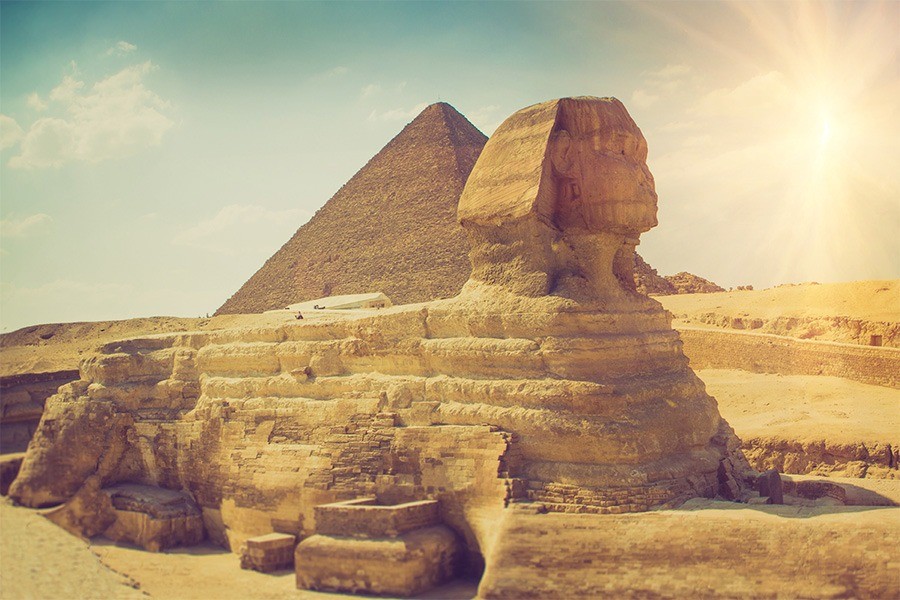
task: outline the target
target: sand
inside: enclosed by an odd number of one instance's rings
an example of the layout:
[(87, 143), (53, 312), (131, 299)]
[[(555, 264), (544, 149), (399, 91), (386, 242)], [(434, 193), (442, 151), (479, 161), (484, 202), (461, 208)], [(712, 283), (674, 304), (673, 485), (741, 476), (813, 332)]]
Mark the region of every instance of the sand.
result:
[(104, 565), (89, 549), (85, 542), (71, 535), (45, 519), (33, 510), (13, 506), (7, 498), (1, 498), (0, 503), (0, 597), (5, 600), (34, 599), (48, 600), (103, 599), (134, 599), (147, 597), (132, 587), (133, 581)]
[[(763, 540), (772, 534), (797, 540), (798, 549), (808, 550), (810, 540), (827, 539), (828, 552), (846, 555), (848, 566), (863, 559), (857, 545), (864, 537), (886, 550), (883, 537), (894, 535), (900, 525), (900, 508), (764, 506), (748, 507), (725, 502), (693, 500), (679, 510), (628, 515), (587, 516), (577, 515), (537, 515), (524, 517), (519, 529), (540, 528), (549, 538), (529, 536), (523, 540), (523, 549), (538, 541), (543, 547), (530, 550), (549, 558), (593, 548), (622, 545), (634, 549), (625, 555), (614, 579), (604, 583), (601, 573), (593, 584), (614, 585), (618, 591), (641, 589), (655, 592), (693, 588), (745, 596), (776, 588), (789, 595), (815, 590), (816, 581), (792, 581), (789, 570), (780, 575), (772, 565), (742, 565), (741, 555), (732, 544), (720, 545), (723, 531), (738, 527), (745, 539)], [(0, 521), (3, 533), (0, 543), (0, 596), (5, 600), (36, 598), (51, 600), (161, 598), (176, 600), (237, 599), (354, 598), (350, 596), (296, 590), (290, 569), (268, 574), (240, 570), (238, 556), (207, 544), (157, 554), (96, 539), (90, 545), (51, 524), (33, 510), (15, 507), (4, 500), (0, 505)], [(706, 569), (688, 548), (681, 556), (671, 556), (631, 572), (626, 567), (645, 560), (648, 552), (680, 544), (679, 540), (713, 554)], [(477, 588), (475, 582), (459, 581), (432, 591), (419, 598), (472, 598)], [(900, 499), (900, 481), (863, 481), (859, 483)], [(531, 573), (519, 574), (527, 585), (543, 585), (547, 578), (536, 564)], [(577, 570), (562, 578), (576, 590), (579, 586)], [(758, 571), (766, 578), (765, 584), (751, 577)], [(824, 596), (842, 595), (838, 585)], [(803, 570), (803, 556), (794, 558)]]
[(843, 316), (865, 320), (900, 321), (900, 280), (874, 280), (824, 284), (807, 283), (803, 284), (788, 284), (762, 290), (722, 292), (706, 294), (688, 294), (656, 297), (667, 309), (675, 314), (697, 315), (701, 313), (715, 311), (736, 316), (750, 316), (764, 318), (787, 317), (830, 317)]
[(740, 291), (656, 297), (674, 315), (673, 326), (677, 329), (685, 327), (713, 327), (734, 330), (747, 330), (796, 338), (844, 343), (900, 347), (900, 280), (885, 281), (864, 281), (847, 283), (786, 285), (759, 291)]
[(860, 383), (835, 377), (815, 376), (788, 376), (750, 373), (745, 371), (718, 369), (697, 370), (698, 376), (706, 383), (708, 392), (717, 399), (721, 415), (732, 425), (739, 437), (777, 436), (798, 441), (827, 440), (833, 443), (853, 443), (869, 441), (892, 441), (900, 444), (900, 390)]

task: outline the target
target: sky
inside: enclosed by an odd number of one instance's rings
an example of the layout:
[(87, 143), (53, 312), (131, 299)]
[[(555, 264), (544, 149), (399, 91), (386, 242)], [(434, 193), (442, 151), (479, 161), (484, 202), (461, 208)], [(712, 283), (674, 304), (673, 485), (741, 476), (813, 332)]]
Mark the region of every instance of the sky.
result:
[(0, 330), (9, 331), (32, 324), (167, 315), (195, 317), (212, 313), (357, 171), (430, 102), (448, 101), (488, 135), (510, 114), (533, 103), (574, 95), (613, 96), (622, 100), (648, 140), (659, 200), (659, 227), (644, 235), (638, 251), (663, 275), (687, 270), (726, 286), (900, 278), (900, 35), (900, 2), (473, 3), (157, 2), (1, 2), (0, 12)]

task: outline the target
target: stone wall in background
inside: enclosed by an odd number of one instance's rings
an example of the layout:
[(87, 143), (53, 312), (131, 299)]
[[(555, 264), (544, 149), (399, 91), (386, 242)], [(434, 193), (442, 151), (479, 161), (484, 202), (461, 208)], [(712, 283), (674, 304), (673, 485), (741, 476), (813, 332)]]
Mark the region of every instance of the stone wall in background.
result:
[(883, 347), (858, 346), (846, 344), (800, 340), (773, 335), (681, 327), (679, 332), (684, 345), (684, 350), (694, 369), (738, 369), (756, 373), (767, 373), (787, 375), (821, 375), (839, 377), (870, 384), (896, 388), (900, 388), (900, 349)]

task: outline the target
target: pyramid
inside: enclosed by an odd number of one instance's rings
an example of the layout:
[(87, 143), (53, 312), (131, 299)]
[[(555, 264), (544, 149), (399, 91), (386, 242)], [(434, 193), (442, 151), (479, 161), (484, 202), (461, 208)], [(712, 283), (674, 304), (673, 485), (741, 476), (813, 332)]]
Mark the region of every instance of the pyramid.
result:
[[(451, 105), (441, 102), (427, 107), (344, 185), (305, 225), (217, 310), (215, 314), (256, 313), (319, 297), (382, 291), (397, 305), (455, 296), (471, 273), (466, 237), (457, 221), (457, 206), (462, 190), (487, 138)], [(637, 254), (635, 264), (635, 279), (638, 291), (664, 295), (677, 293), (674, 285), (661, 276)]]
[(322, 296), (382, 291), (396, 304), (417, 302), (456, 295), (469, 276), (468, 244), (456, 218), (458, 199), (487, 138), (451, 105), (441, 102), (428, 106), (357, 173), (215, 313), (255, 313)]

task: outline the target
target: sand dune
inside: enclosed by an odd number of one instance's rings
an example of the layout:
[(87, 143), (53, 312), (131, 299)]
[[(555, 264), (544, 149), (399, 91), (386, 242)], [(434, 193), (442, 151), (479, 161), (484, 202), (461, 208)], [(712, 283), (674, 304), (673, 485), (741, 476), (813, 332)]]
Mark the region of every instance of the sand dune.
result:
[(740, 291), (656, 297), (674, 316), (676, 329), (682, 325), (703, 325), (776, 334), (805, 339), (815, 339), (869, 345), (872, 341), (872, 335), (879, 336), (878, 344), (888, 346), (900, 346), (900, 280), (822, 284), (812, 283), (780, 286), (759, 291)]

